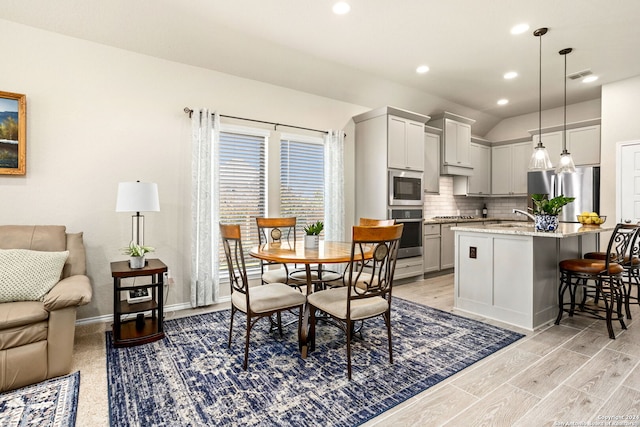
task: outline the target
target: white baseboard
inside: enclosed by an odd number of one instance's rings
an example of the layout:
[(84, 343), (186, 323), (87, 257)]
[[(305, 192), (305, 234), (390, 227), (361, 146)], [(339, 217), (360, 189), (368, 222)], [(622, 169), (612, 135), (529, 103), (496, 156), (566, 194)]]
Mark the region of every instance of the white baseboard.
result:
[[(98, 316), (94, 317), (86, 318), (76, 320), (76, 325), (86, 325), (98, 323), (104, 323), (113, 322), (113, 314), (108, 314), (106, 315)], [(178, 304), (167, 305), (163, 308), (165, 313), (170, 312), (174, 312), (184, 310), (192, 310), (191, 303), (180, 303)], [(230, 295), (225, 297), (221, 297), (216, 304), (225, 303), (230, 301)], [(199, 314), (198, 312), (194, 311), (194, 314)]]

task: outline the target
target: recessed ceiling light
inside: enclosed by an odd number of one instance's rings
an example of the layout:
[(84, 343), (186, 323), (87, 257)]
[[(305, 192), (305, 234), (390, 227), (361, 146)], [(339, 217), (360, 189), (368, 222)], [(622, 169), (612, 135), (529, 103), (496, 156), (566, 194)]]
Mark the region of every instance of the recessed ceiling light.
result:
[(497, 104), (500, 105), (505, 105), (509, 103), (509, 100), (507, 99), (501, 99), (497, 101)]
[(586, 77), (581, 81), (584, 83), (589, 83), (597, 80), (598, 78), (598, 77), (594, 75), (591, 75)]
[(348, 3), (344, 2), (338, 2), (334, 4), (332, 9), (335, 14), (342, 15), (347, 14), (350, 10), (350, 6)]
[(520, 23), (522, 24), (518, 24), (511, 28), (511, 34), (515, 35), (524, 33), (525, 32), (530, 28), (528, 24), (524, 23)]
[(518, 73), (514, 71), (510, 71), (510, 72), (505, 73), (503, 77), (505, 78), (503, 79), (512, 79), (518, 76)]
[(420, 74), (422, 74), (426, 73), (430, 70), (429, 66), (425, 65), (421, 65), (417, 67), (416, 72)]

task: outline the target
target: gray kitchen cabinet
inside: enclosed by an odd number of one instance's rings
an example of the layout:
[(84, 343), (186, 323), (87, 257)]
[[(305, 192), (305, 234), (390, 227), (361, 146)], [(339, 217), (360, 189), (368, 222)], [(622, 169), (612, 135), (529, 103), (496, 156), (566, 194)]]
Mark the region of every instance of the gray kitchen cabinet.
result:
[(424, 136), (424, 164), (423, 187), (425, 193), (430, 194), (439, 194), (440, 161), (440, 134), (432, 132), (435, 131), (440, 132), (436, 129), (430, 130), (426, 129)]
[(447, 223), (445, 224), (441, 224), (440, 247), (440, 268), (441, 270), (455, 267), (454, 266), (455, 256), (455, 242), (454, 238), (455, 233), (450, 229), (456, 225), (455, 223)]
[(600, 148), (601, 144), (600, 131), (600, 125), (589, 126), (571, 129), (567, 129), (567, 145), (568, 149), (572, 155), (574, 162), (577, 166), (592, 165), (600, 165)]
[(447, 112), (441, 114), (433, 117), (428, 125), (441, 129), (443, 133), (441, 143), (441, 173), (447, 175), (462, 175), (467, 176), (471, 175), (473, 171), (470, 159), (471, 125), (476, 121)]
[(424, 138), (424, 123), (423, 123), (396, 116), (388, 115), (388, 142), (387, 146), (388, 154), (388, 167), (396, 169), (405, 169), (417, 171), (424, 171), (424, 151), (425, 147)]
[[(390, 164), (398, 166), (397, 160), (390, 160), (389, 155), (395, 155), (393, 147), (398, 144), (389, 139), (390, 134), (397, 135), (393, 138), (399, 138), (401, 124), (395, 121), (390, 121), (393, 129), (389, 129), (390, 117), (405, 119), (409, 122), (421, 123), (423, 127), (430, 117), (388, 106), (366, 112), (353, 117), (355, 124), (355, 208), (354, 218), (366, 217), (371, 218), (388, 218), (388, 177), (387, 170)], [(419, 136), (420, 146), (423, 147), (419, 151), (419, 162), (424, 162), (424, 130), (422, 126)], [(411, 127), (409, 133), (413, 142), (415, 128)], [(404, 147), (408, 147), (405, 142)]]
[(434, 272), (440, 270), (440, 232), (440, 224), (425, 224), (423, 228), (424, 229), (423, 248), (423, 257), (424, 273)]
[(527, 142), (517, 143), (491, 147), (492, 166), (491, 171), (491, 195), (527, 196), (527, 177), (528, 165), (532, 152), (531, 145)]
[(469, 176), (453, 176), (453, 195), (482, 196), (487, 196), (491, 194), (491, 146), (472, 142), (470, 145), (470, 161), (473, 168), (473, 175)]
[[(576, 166), (583, 166), (588, 165), (592, 166), (600, 164), (600, 125), (596, 124), (592, 125), (575, 127), (577, 124), (571, 124), (572, 127), (567, 129), (566, 134), (566, 145), (567, 149), (571, 154)], [(553, 167), (557, 166), (562, 150), (563, 130), (545, 131), (543, 128), (542, 139), (543, 145), (547, 148)], [(537, 146), (539, 139), (539, 135), (535, 134), (532, 138), (532, 147)]]
[(419, 257), (403, 258), (397, 260), (395, 269), (394, 274), (394, 279), (401, 279), (418, 276), (423, 276), (423, 257)]

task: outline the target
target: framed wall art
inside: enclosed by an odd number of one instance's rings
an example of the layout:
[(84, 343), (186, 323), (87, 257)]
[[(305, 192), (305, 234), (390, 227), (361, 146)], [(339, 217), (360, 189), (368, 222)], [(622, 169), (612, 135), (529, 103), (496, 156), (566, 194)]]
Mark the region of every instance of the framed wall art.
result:
[(0, 175), (26, 175), (26, 95), (0, 91)]

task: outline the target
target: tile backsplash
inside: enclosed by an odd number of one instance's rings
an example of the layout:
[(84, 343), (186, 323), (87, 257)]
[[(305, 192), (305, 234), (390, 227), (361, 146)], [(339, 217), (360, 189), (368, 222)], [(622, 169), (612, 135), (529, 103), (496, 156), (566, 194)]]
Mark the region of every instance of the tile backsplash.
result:
[(525, 218), (512, 212), (514, 208), (526, 210), (527, 206), (527, 198), (523, 196), (521, 197), (479, 197), (457, 196), (453, 195), (453, 176), (441, 176), (439, 181), (440, 189), (440, 195), (425, 195), (424, 212), (424, 218), (430, 218), (437, 216), (451, 216), (455, 215), (474, 216), (481, 217), (483, 205), (486, 204), (489, 217), (509, 218), (521, 220)]

